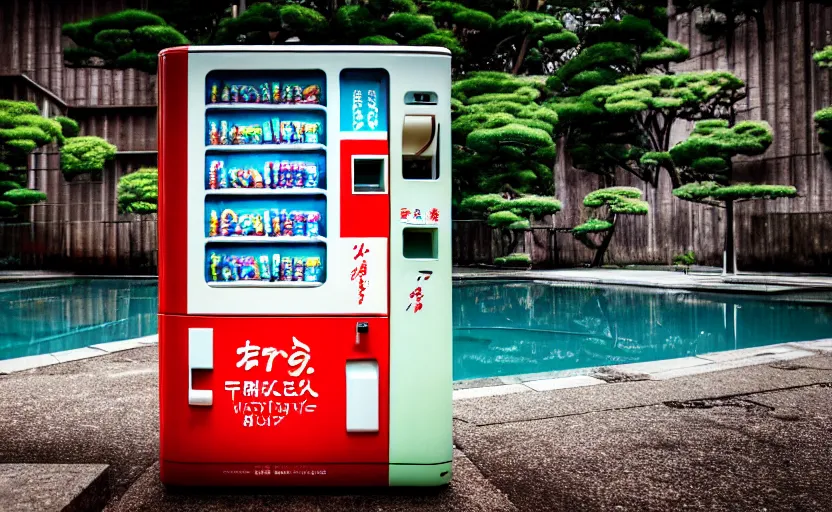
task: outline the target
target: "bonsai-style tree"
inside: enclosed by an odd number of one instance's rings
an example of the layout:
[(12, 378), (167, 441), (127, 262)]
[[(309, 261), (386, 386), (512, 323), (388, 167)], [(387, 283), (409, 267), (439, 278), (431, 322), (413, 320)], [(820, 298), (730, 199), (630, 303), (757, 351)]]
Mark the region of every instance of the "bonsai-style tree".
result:
[(765, 121), (745, 121), (732, 126), (726, 120), (705, 120), (697, 123), (690, 137), (671, 148), (669, 154), (675, 167), (686, 183), (672, 191), (675, 196), (685, 200), (721, 206), (726, 208), (725, 251), (725, 273), (735, 273), (733, 203), (757, 199), (772, 199), (797, 196), (794, 186), (739, 183), (734, 182), (733, 159), (739, 155), (753, 156), (763, 154), (772, 143), (772, 130)]
[(549, 73), (560, 64), (560, 58), (566, 50), (576, 47), (579, 43), (578, 37), (572, 32), (565, 30), (561, 22), (555, 16), (527, 10), (513, 10), (496, 21), (496, 34), (498, 42), (493, 51), (498, 55), (503, 55), (506, 67), (505, 71), (509, 71), (513, 74), (519, 74), (524, 69), (539, 74)]
[(159, 52), (164, 48), (188, 44), (188, 40), (160, 17), (142, 10), (125, 10), (96, 18), (63, 25), (62, 33), (73, 41), (76, 46), (64, 48), (64, 60), (69, 67), (97, 67), (123, 69), (132, 68), (151, 73), (156, 73)]
[[(832, 162), (832, 107), (827, 107), (817, 111), (814, 115), (814, 119), (819, 141), (822, 146), (824, 154), (828, 161)], [(823, 49), (815, 53), (813, 57), (818, 66), (824, 69), (832, 68), (832, 46), (828, 46)]]
[(553, 198), (536, 196), (521, 196), (514, 199), (506, 199), (497, 193), (470, 196), (463, 200), (460, 206), (462, 210), (474, 216), (485, 218), (490, 226), (499, 230), (507, 243), (506, 255), (495, 258), (495, 264), (502, 265), (531, 265), (531, 258), (529, 254), (515, 252), (521, 236), (528, 230), (535, 219), (542, 219), (548, 215), (553, 215), (561, 210), (561, 203)]
[[(642, 199), (642, 193), (639, 189), (632, 187), (609, 187), (593, 191), (584, 197), (583, 205), (603, 213), (599, 216), (590, 218), (585, 222), (573, 228), (572, 232), (575, 237), (585, 245), (596, 252), (591, 264), (592, 267), (601, 266), (614, 234), (617, 222), (621, 215), (646, 215), (649, 210), (648, 203)], [(597, 239), (600, 234), (600, 240)]]
[(89, 154), (75, 150), (79, 141), (89, 139), (86, 144), (90, 147), (110, 146), (115, 153), (115, 147), (96, 137), (75, 137), (79, 131), (77, 123), (73, 120), (65, 117), (59, 117), (48, 119), (41, 116), (37, 106), (33, 103), (22, 101), (0, 100), (0, 218), (8, 218), (17, 216), (20, 207), (35, 204), (46, 200), (46, 194), (42, 191), (25, 188), (29, 154), (38, 148), (54, 142), (60, 146), (62, 167), (67, 172), (66, 164), (71, 160), (73, 167), (70, 172), (88, 172), (97, 168), (100, 162), (89, 159)]
[(553, 178), (552, 167), (554, 162), (555, 144), (552, 137), (558, 116), (551, 110), (541, 105), (545, 90), (541, 80), (495, 72), (475, 72), (452, 86), (452, 104), (453, 112), (452, 139), (454, 146), (454, 195), (457, 203), (467, 195), (504, 192), (510, 196), (521, 194), (551, 195), (553, 191)]
[(78, 175), (88, 173), (98, 176), (104, 168), (105, 164), (115, 156), (117, 148), (103, 139), (92, 136), (68, 138), (61, 148), (61, 165), (64, 177), (69, 181)]
[(246, 44), (257, 45), (282, 44), (286, 42), (311, 43), (324, 42), (329, 28), (327, 19), (320, 13), (314, 9), (293, 3), (280, 5), (265, 2), (252, 5), (236, 18), (226, 18), (221, 21), (214, 41), (219, 44)]
[(125, 213), (145, 215), (157, 212), (158, 202), (158, 170), (154, 168), (142, 168), (137, 171), (123, 176), (119, 180), (117, 194), (118, 213)]

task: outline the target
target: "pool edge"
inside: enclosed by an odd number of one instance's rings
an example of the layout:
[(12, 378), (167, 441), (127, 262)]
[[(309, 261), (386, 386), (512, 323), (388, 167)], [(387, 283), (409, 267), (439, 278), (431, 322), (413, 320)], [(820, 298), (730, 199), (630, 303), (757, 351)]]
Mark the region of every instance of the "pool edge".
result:
[(33, 369), (98, 357), (117, 352), (158, 344), (158, 334), (148, 336), (91, 345), (84, 347), (51, 353), (19, 357), (0, 361), (0, 375), (7, 375)]
[[(743, 367), (786, 361), (812, 356), (825, 352), (832, 352), (832, 337), (822, 339), (792, 342), (703, 354), (696, 356), (644, 362), (569, 370), (477, 379), (469, 379), (454, 382), (453, 401), (493, 396), (531, 392), (541, 392), (637, 380), (664, 380)], [(493, 383), (500, 380), (500, 384)]]

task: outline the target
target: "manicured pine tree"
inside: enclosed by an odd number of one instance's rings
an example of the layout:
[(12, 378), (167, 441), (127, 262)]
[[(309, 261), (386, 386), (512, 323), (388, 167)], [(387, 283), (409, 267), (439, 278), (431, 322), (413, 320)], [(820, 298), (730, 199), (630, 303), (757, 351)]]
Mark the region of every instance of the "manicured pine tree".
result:
[(133, 68), (151, 73), (156, 73), (159, 51), (165, 48), (188, 44), (188, 40), (160, 17), (142, 10), (125, 10), (91, 19), (63, 25), (62, 32), (76, 45), (64, 48), (64, 59), (67, 66), (74, 67), (97, 67), (123, 69)]
[(796, 196), (796, 189), (792, 186), (735, 182), (733, 159), (738, 155), (751, 156), (763, 154), (772, 143), (772, 130), (765, 121), (745, 121), (732, 126), (725, 120), (713, 119), (698, 122), (689, 138), (674, 146), (669, 153), (672, 163), (683, 178), (685, 184), (673, 190), (673, 194), (680, 199), (726, 207), (725, 246), (725, 272), (731, 274), (735, 272), (734, 227), (734, 203), (758, 199), (773, 199)]
[[(815, 112), (814, 119), (819, 141), (822, 146), (824, 155), (828, 161), (832, 162), (832, 107), (827, 107)], [(823, 69), (828, 69), (832, 68), (832, 46), (828, 46), (814, 54), (813, 58), (817, 65)]]
[[(67, 180), (79, 172), (88, 172), (102, 169), (107, 158), (101, 158), (103, 152), (111, 157), (115, 152), (115, 147), (96, 137), (75, 137), (78, 133), (78, 125), (74, 120), (64, 117), (50, 119), (42, 117), (36, 104), (24, 101), (0, 100), (0, 218), (14, 218), (20, 213), (19, 207), (39, 203), (46, 200), (46, 193), (26, 188), (26, 179), (28, 167), (28, 157), (36, 149), (55, 142), (60, 146), (62, 167)], [(85, 151), (78, 151), (79, 144), (85, 147)]]
[(608, 187), (591, 192), (584, 197), (583, 205), (599, 212), (599, 216), (590, 217), (586, 222), (573, 228), (572, 234), (587, 247), (595, 251), (595, 255), (591, 263), (592, 267), (601, 266), (615, 231), (618, 220), (623, 215), (646, 215), (649, 211), (649, 204), (642, 199), (642, 193), (639, 189), (632, 187)]
[(119, 180), (117, 191), (117, 201), (119, 213), (145, 215), (157, 212), (158, 202), (158, 170), (154, 168), (142, 168), (135, 172), (122, 176)]

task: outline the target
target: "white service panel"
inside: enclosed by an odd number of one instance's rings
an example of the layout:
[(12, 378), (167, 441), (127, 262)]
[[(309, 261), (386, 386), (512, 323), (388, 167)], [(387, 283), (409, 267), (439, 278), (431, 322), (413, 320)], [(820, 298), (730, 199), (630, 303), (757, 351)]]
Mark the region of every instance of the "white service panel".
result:
[(379, 428), (379, 370), (377, 361), (360, 360), (346, 362), (347, 432), (378, 432)]

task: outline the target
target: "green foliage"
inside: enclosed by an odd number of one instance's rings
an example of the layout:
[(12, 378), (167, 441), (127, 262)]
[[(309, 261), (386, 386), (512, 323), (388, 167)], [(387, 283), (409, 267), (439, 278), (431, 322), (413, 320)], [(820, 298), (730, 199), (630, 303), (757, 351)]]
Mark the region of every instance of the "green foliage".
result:
[(495, 207), (507, 201), (498, 194), (484, 194), (466, 197), (459, 205), (462, 210), (481, 215), (485, 214)]
[(423, 35), (410, 41), (408, 45), (417, 46), (431, 46), (444, 47), (451, 51), (452, 56), (456, 57), (460, 57), (464, 56), (466, 52), (464, 48), (455, 37), (453, 33), (449, 30), (439, 30), (434, 32)]
[(583, 205), (592, 208), (599, 208), (606, 205), (611, 213), (617, 214), (636, 215), (646, 215), (649, 211), (649, 206), (647, 202), (641, 199), (643, 193), (635, 187), (608, 187), (591, 192), (584, 197)]
[(371, 36), (365, 37), (359, 40), (359, 44), (364, 45), (397, 45), (398, 43), (394, 40), (382, 35), (375, 35)]
[(437, 30), (432, 17), (425, 15), (421, 15), (399, 12), (401, 13), (395, 13), (388, 18), (381, 29), (384, 34), (394, 39), (402, 39), (408, 41), (433, 32)]
[(119, 213), (149, 214), (157, 212), (158, 196), (158, 171), (154, 168), (142, 168), (135, 172), (122, 176), (118, 184), (117, 195), (118, 209)]
[[(524, 196), (511, 200), (504, 200), (491, 206), (491, 211), (497, 212), (508, 211), (516, 215), (526, 219), (532, 216), (538, 219), (542, 218), (546, 215), (554, 215), (562, 209), (562, 203), (554, 198), (537, 196)], [(481, 197), (490, 197), (488, 196), (478, 196)]]
[(519, 223), (526, 220), (511, 211), (497, 211), (489, 215), (487, 221), (490, 226), (498, 228), (508, 228), (511, 224)]
[(822, 68), (828, 68), (832, 67), (832, 44), (831, 46), (827, 46), (813, 54), (813, 59), (818, 66)]
[(18, 182), (6, 180), (4, 181), (0, 181), (0, 195), (10, 190), (21, 189), (22, 187)]
[(61, 116), (57, 116), (54, 120), (60, 124), (61, 132), (62, 137), (67, 138), (71, 137), (75, 137), (79, 134), (80, 130), (78, 123), (74, 120), (70, 118)]
[[(815, 127), (818, 134), (818, 139), (823, 149), (824, 155), (829, 162), (832, 162), (832, 107), (826, 107), (816, 112), (814, 116)], [(815, 53), (813, 58), (819, 67), (826, 69), (832, 68), (832, 46), (826, 46), (825, 48)]]
[(86, 137), (69, 138), (61, 149), (61, 166), (65, 179), (70, 180), (77, 175), (90, 172), (99, 172), (103, 169), (107, 161), (114, 157), (117, 148), (113, 145), (98, 137)]
[(681, 199), (696, 202), (701, 202), (709, 200), (716, 201), (785, 198), (794, 197), (798, 194), (794, 186), (754, 184), (743, 183), (725, 186), (714, 182), (692, 182), (673, 190), (673, 194)]
[(688, 266), (696, 264), (696, 257), (695, 252), (691, 250), (674, 256), (672, 260), (673, 265)]
[(157, 55), (164, 48), (189, 44), (187, 38), (174, 28), (170, 26), (160, 17), (142, 10), (125, 10), (91, 19), (63, 25), (62, 33), (77, 45), (64, 49), (64, 60), (69, 67), (133, 68), (152, 73), (156, 73)]
[(16, 205), (8, 201), (0, 200), (0, 218), (11, 218), (17, 215), (18, 211)]
[(513, 253), (506, 256), (500, 257), (495, 258), (494, 263), (501, 266), (512, 266), (525, 267), (530, 266), (532, 262), (530, 254), (522, 253)]
[(458, 198), (471, 194), (494, 193), (509, 189), (521, 194), (551, 195), (553, 191), (552, 167), (554, 163), (555, 147), (553, 136), (558, 119), (554, 111), (542, 105), (545, 88), (539, 78), (514, 76), (506, 73), (488, 72), (475, 72), (454, 83), (451, 93), (454, 101), (452, 132), (452, 139), (455, 145), (454, 164), (454, 195)]
[(24, 206), (38, 203), (46, 200), (46, 194), (38, 190), (19, 188), (6, 191), (2, 196), (3, 200), (10, 202), (18, 206)]
[(727, 174), (731, 167), (731, 159), (738, 155), (754, 156), (764, 153), (772, 143), (772, 132), (770, 127), (765, 121), (743, 121), (731, 127), (726, 120), (714, 119), (697, 122), (689, 138), (679, 143), (670, 150), (670, 154), (676, 167), (681, 169), (687, 182), (704, 181), (715, 181), (727, 185), (730, 178)]
[(612, 223), (606, 220), (595, 218), (590, 218), (584, 223), (574, 227), (571, 232), (576, 235), (580, 235), (592, 233), (597, 233), (609, 231), (613, 227)]

